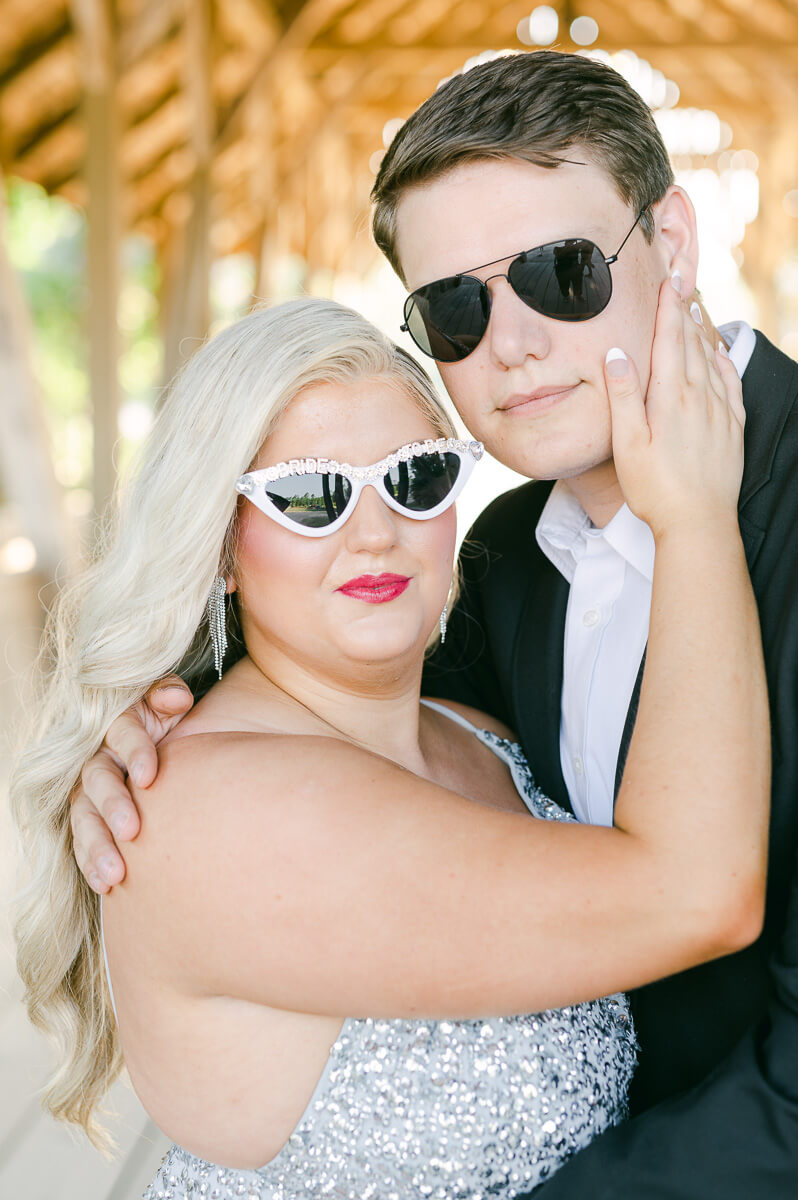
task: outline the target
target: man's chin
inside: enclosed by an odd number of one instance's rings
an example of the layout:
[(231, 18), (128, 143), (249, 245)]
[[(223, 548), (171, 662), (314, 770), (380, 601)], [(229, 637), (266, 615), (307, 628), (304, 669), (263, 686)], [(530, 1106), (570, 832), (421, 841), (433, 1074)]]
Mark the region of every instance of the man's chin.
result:
[(575, 478), (612, 463), (611, 451), (605, 448), (600, 452), (591, 453), (584, 450), (580, 453), (555, 452), (553, 448), (551, 453), (536, 452), (525, 455), (518, 453), (514, 446), (509, 454), (505, 445), (492, 447), (486, 443), (486, 448), (490, 454), (504, 465), (519, 474), (536, 481), (554, 481), (560, 479), (565, 480)]

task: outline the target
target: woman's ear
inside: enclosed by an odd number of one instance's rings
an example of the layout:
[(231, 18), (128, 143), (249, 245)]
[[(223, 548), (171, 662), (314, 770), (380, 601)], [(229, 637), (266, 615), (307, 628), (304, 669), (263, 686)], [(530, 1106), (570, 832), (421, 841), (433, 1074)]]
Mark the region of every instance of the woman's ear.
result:
[(229, 596), (237, 590), (237, 584), (233, 576), (229, 574), (225, 575), (226, 593)]
[(654, 208), (655, 230), (655, 239), (663, 259), (663, 274), (668, 277), (678, 271), (683, 281), (682, 292), (683, 298), (689, 298), (695, 290), (698, 264), (698, 242), (695, 210), (686, 192), (678, 185), (672, 185)]

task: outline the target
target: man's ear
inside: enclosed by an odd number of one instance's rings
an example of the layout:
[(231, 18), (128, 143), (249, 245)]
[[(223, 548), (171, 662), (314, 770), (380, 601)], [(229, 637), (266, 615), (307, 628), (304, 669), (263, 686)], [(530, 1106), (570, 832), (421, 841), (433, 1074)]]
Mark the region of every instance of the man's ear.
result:
[(695, 292), (698, 263), (698, 242), (695, 210), (687, 193), (678, 185), (672, 185), (653, 209), (655, 221), (655, 241), (662, 256), (664, 273), (667, 277), (678, 271), (682, 278), (682, 296), (687, 299)]

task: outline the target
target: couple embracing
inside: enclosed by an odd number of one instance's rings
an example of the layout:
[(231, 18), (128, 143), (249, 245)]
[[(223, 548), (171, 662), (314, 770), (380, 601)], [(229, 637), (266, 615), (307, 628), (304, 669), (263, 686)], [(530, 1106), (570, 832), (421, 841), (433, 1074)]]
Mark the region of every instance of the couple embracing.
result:
[[(147, 1197), (393, 1200), (527, 1196), (787, 1198), (798, 1193), (798, 485), (798, 367), (742, 322), (717, 330), (694, 296), (698, 255), (694, 217), (646, 105), (611, 68), (576, 56), (542, 52), (497, 59), (449, 81), (408, 120), (388, 150), (375, 185), (374, 237), (408, 287), (403, 322), (421, 351), (433, 358), (471, 437), (460, 440), (424, 371), (359, 316), (330, 302), (303, 300), (255, 312), (209, 341), (176, 379), (124, 494), (105, 553), (62, 597), (50, 629), (54, 665), (43, 696), (39, 732), (17, 762), (11, 793), (32, 877), (18, 920), (19, 962), (33, 1019), (59, 1036), (64, 1057), (46, 1098), (53, 1113), (96, 1132), (95, 1111), (123, 1059), (145, 1108), (174, 1142)], [(456, 566), (454, 502), (485, 449), (533, 481), (497, 499), (474, 524)]]

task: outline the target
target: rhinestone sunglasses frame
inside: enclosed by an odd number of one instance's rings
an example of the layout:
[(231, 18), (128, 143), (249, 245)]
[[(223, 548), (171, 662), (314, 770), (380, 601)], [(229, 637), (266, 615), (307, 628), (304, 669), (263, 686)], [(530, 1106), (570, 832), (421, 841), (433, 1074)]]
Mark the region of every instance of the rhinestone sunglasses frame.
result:
[[(302, 536), (317, 538), (327, 536), (337, 531), (352, 516), (364, 487), (372, 486), (386, 505), (399, 514), (414, 520), (428, 520), (437, 516), (452, 505), (461, 492), (474, 467), (484, 454), (483, 443), (452, 438), (439, 438), (406, 444), (377, 462), (367, 466), (356, 466), (323, 457), (310, 457), (290, 460), (243, 474), (235, 483), (236, 491), (249, 500), (263, 513), (285, 528)], [(288, 517), (269, 500), (265, 485), (279, 479), (307, 474), (340, 474), (352, 483), (352, 490), (343, 513), (329, 524), (319, 528), (302, 526)], [(452, 453), (458, 456), (460, 463), (458, 475), (451, 489), (439, 504), (428, 510), (411, 510), (399, 503), (380, 484), (390, 470), (414, 457), (437, 453)]]

